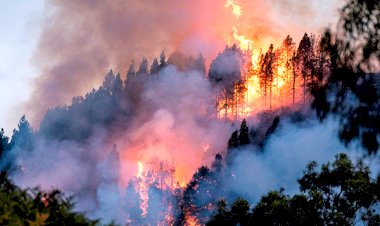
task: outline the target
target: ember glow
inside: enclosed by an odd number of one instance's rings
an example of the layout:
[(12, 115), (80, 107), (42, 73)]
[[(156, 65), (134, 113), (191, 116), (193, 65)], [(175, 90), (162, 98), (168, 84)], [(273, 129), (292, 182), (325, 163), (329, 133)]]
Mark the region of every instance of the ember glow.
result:
[[(46, 109), (50, 109), (41, 122), (39, 136), (34, 153), (17, 159), (19, 174), (15, 179), (17, 183), (28, 186), (58, 187), (78, 195), (79, 210), (88, 213), (91, 217), (115, 220), (119, 223), (131, 225), (173, 225), (180, 220), (182, 225), (194, 226), (203, 225), (218, 208), (216, 204), (219, 200), (211, 196), (218, 192), (218, 178), (210, 176), (225, 164), (229, 139), (243, 119), (253, 123), (258, 113), (274, 111), (279, 109), (303, 106), (309, 99), (305, 85), (310, 82), (298, 74), (310, 72), (296, 67), (296, 41), (282, 32), (296, 33), (297, 38), (301, 38), (300, 28), (290, 28), (282, 31), (285, 25), (274, 22), (280, 10), (271, 7), (275, 1), (228, 0), (221, 2), (217, 0), (184, 2), (169, 0), (162, 1), (162, 10), (155, 1), (119, 0), (102, 7), (98, 2), (86, 1), (74, 2), (54, 1), (48, 5), (56, 11), (51, 14), (42, 35), (36, 56), (42, 75), (36, 82), (36, 90), (30, 104), (34, 123), (39, 121)], [(230, 171), (226, 175), (233, 182), (238, 181), (242, 174)], [(76, 183), (78, 171), (81, 177), (87, 174), (96, 177)], [(104, 77), (103, 71), (110, 71), (98, 89), (94, 89)], [(317, 37), (311, 35), (312, 45), (316, 43)], [(58, 150), (56, 155), (52, 152), (44, 153), (49, 149)], [(65, 107), (50, 108), (57, 105), (65, 105)], [(204, 185), (207, 189), (198, 191)], [(213, 69), (216, 75), (213, 81)], [(122, 71), (116, 75), (115, 70)]]
[(227, 0), (225, 4), (225, 7), (230, 7), (232, 8), (232, 12), (235, 17), (238, 18), (241, 16), (242, 12), (241, 6), (237, 4), (234, 0)]
[[(250, 26), (240, 22), (239, 19), (243, 12), (242, 7), (235, 1), (227, 0), (225, 7), (232, 9), (231, 13), (236, 16), (236, 25), (232, 26), (232, 37), (226, 36), (226, 43), (236, 43), (243, 52), (244, 56), (242, 60), (241, 80), (237, 81), (234, 85), (232, 95), (223, 94), (219, 96), (217, 105), (218, 117), (232, 120), (237, 119), (242, 119), (250, 116), (258, 112), (269, 110), (274, 110), (283, 107), (288, 107), (292, 105), (297, 104), (301, 101), (300, 94), (295, 92), (294, 86), (299, 86), (300, 83), (299, 78), (294, 78), (294, 70), (292, 62), (292, 57), (296, 50), (295, 45), (291, 40), (284, 40), (281, 46), (275, 47), (271, 44), (266, 52), (267, 46), (259, 40), (255, 41), (249, 38), (249, 34), (255, 33), (250, 29)], [(260, 76), (264, 77), (267, 76), (264, 83), (260, 80)], [(266, 62), (271, 65), (267, 68), (263, 68)], [(239, 27), (243, 28), (244, 32), (239, 31)], [(278, 43), (282, 43), (279, 39), (274, 41)], [(270, 69), (270, 75), (266, 74)], [(291, 91), (293, 87), (293, 94)]]
[(138, 184), (138, 188), (140, 199), (140, 207), (142, 211), (141, 216), (142, 217), (146, 217), (147, 213), (148, 203), (149, 198), (148, 189), (149, 184), (147, 184), (147, 179), (145, 174), (144, 176), (144, 166), (142, 162), (139, 161), (137, 162), (138, 166), (138, 171), (137, 176)]

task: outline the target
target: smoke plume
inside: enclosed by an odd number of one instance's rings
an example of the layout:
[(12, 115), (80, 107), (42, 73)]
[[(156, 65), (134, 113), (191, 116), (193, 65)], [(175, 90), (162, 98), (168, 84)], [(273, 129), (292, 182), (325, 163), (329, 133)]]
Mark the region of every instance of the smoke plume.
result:
[[(320, 11), (315, 3), (307, 4), (297, 0), (276, 1), (244, 0), (237, 2), (242, 8), (241, 17), (236, 17), (224, 3), (216, 0), (204, 1), (199, 0), (189, 1), (166, 0), (162, 1), (119, 0), (111, 1), (62, 1), (54, 0), (46, 4), (47, 14), (40, 40), (35, 53), (34, 61), (41, 73), (35, 81), (33, 94), (26, 108), (35, 125), (41, 122), (31, 150), (19, 148), (11, 151), (11, 157), (19, 167), (11, 176), (16, 183), (25, 187), (40, 185), (44, 188), (58, 188), (69, 194), (75, 195), (78, 210), (85, 211), (90, 217), (99, 217), (106, 221), (114, 220), (123, 224), (134, 214), (136, 219), (142, 214), (133, 211), (139, 198), (134, 196), (134, 189), (130, 182), (139, 181), (140, 169), (152, 167), (154, 161), (161, 162), (160, 169), (174, 169), (159, 183), (178, 183), (183, 188), (201, 165), (210, 165), (216, 153), (226, 155), (228, 139), (237, 125), (232, 122), (215, 118), (215, 94), (212, 85), (204, 72), (167, 65), (161, 65), (157, 73), (140, 72), (126, 79), (125, 73), (133, 58), (138, 62), (145, 56), (150, 62), (165, 49), (167, 56), (176, 50), (196, 57), (200, 52), (205, 58), (208, 66), (226, 44), (233, 44), (233, 27), (253, 41), (256, 48), (267, 48), (271, 42), (279, 44), (288, 33), (298, 39), (306, 32), (318, 32), (321, 25), (316, 22)], [(284, 186), (292, 193), (295, 189), (295, 182), (309, 160), (330, 161), (335, 154), (346, 150), (332, 134), (336, 134), (336, 124), (333, 120), (320, 124), (308, 119), (304, 125), (296, 125), (282, 120), (279, 130), (270, 137), (261, 153), (253, 149), (241, 150), (230, 162), (230, 171), (235, 172), (233, 177), (224, 178), (224, 185), (219, 190), (233, 195), (226, 197), (231, 202), (236, 196), (243, 196), (255, 203), (264, 192)], [(215, 72), (233, 74), (241, 68), (235, 56), (224, 56), (213, 65)], [(157, 191), (151, 191), (149, 211), (153, 215), (161, 210), (170, 212), (169, 207), (159, 207), (165, 195)], [(252, 115), (248, 118), (249, 126), (260, 122)], [(111, 68), (122, 73), (117, 75), (110, 72), (103, 81), (105, 72)], [(324, 0), (330, 10), (338, 3)], [(156, 219), (149, 214), (145, 219), (153, 224)], [(165, 181), (170, 176), (172, 181)], [(90, 90), (101, 85), (99, 89)], [(72, 104), (68, 105), (74, 96)], [(64, 107), (51, 108), (60, 105)]]
[[(85, 0), (81, 1), (49, 1), (46, 5), (46, 17), (40, 38), (33, 60), (40, 72), (34, 84), (34, 91), (25, 109), (35, 128), (48, 108), (59, 105), (68, 104), (73, 96), (81, 95), (99, 85), (104, 72), (112, 68), (124, 73), (132, 59), (138, 61), (144, 56), (151, 60), (163, 50), (169, 53), (178, 50), (195, 56), (201, 53), (209, 62), (225, 45), (226, 41), (232, 44), (232, 26), (238, 26), (242, 34), (256, 41), (254, 48), (267, 47), (272, 42), (280, 42), (288, 33), (299, 39), (304, 32), (316, 32), (325, 24), (325, 20), (318, 20), (319, 15), (327, 15), (322, 18), (331, 18), (332, 12), (327, 10), (322, 13), (319, 9), (319, 5), (326, 5), (327, 9), (335, 11), (336, 7), (327, 7), (336, 5), (336, 1), (318, 1), (318, 6), (313, 2), (306, 6), (304, 1), (264, 1), (260, 0), (250, 1), (246, 0), (237, 2), (242, 8), (241, 17), (237, 18), (225, 7), (223, 2), (217, 0), (203, 1), (199, 0), (191, 1), (182, 1), (168, 0), (160, 1), (118, 0), (110, 2)], [(305, 6), (308, 14), (302, 13)]]

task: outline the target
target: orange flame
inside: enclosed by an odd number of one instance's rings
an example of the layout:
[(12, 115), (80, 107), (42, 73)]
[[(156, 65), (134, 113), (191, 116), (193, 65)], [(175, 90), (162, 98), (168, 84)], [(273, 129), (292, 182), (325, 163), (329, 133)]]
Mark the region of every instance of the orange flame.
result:
[(191, 215), (188, 211), (186, 212), (185, 213), (185, 224), (183, 225), (188, 226), (198, 226), (202, 225), (198, 222), (198, 220), (195, 216)]
[(148, 186), (146, 183), (146, 178), (144, 174), (144, 166), (142, 162), (141, 161), (137, 161), (138, 169), (137, 176), (139, 184), (138, 182), (138, 184), (139, 188), (138, 188), (140, 199), (140, 208), (142, 212), (141, 215), (141, 217), (146, 217), (146, 216), (148, 212), (148, 203), (149, 199), (148, 190)]
[(233, 0), (227, 0), (224, 6), (227, 8), (230, 7), (232, 8), (232, 12), (235, 17), (238, 18), (241, 16), (242, 12), (242, 7), (239, 5)]
[[(249, 26), (244, 26), (244, 23), (240, 23), (232, 27), (231, 37), (226, 36), (226, 41), (231, 44), (232, 39), (245, 54), (244, 64), (241, 70), (242, 74), (240, 83), (234, 85), (233, 93), (232, 97), (227, 97), (223, 94), (219, 95), (217, 102), (218, 117), (233, 120), (247, 117), (263, 110), (270, 110), (293, 104), (299, 100), (291, 102), (292, 99), (290, 89), (294, 88), (296, 81), (292, 80), (293, 73), (293, 69), (289, 59), (290, 52), (281, 48), (273, 49), (275, 56), (271, 66), (273, 70), (268, 82), (270, 85), (263, 83), (264, 72), (261, 71), (262, 59), (265, 55), (259, 50), (254, 48), (254, 45), (261, 48), (259, 43), (254, 43), (254, 40), (237, 29), (244, 27), (245, 33), (249, 32)], [(227, 8), (232, 7), (231, 13), (238, 19), (242, 16), (242, 7), (235, 1), (231, 0), (227, 0), (224, 6)]]

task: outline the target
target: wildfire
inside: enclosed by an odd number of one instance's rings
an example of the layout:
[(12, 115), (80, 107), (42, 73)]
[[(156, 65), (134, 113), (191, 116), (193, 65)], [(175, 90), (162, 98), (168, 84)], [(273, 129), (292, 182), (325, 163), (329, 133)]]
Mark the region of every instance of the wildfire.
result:
[(234, 26), (232, 27), (234, 32), (233, 31), (233, 36), (234, 40), (238, 42), (239, 43), (239, 47), (244, 50), (251, 50), (253, 43), (253, 41), (248, 39), (243, 35), (239, 35), (238, 32), (237, 28)]
[(226, 9), (227, 8), (230, 7), (232, 8), (232, 12), (235, 17), (238, 18), (241, 16), (242, 12), (242, 7), (239, 5), (233, 0), (227, 0), (225, 4)]
[[(217, 105), (218, 117), (233, 120), (247, 117), (259, 111), (276, 109), (284, 106), (288, 106), (300, 100), (299, 97), (296, 101), (294, 92), (297, 80), (292, 79), (294, 69), (290, 60), (292, 54), (294, 53), (295, 49), (288, 46), (281, 46), (275, 49), (272, 44), (267, 52), (262, 52), (260, 43), (255, 43), (253, 39), (243, 33), (250, 33), (249, 26), (245, 26), (244, 32), (238, 30), (245, 24), (239, 23), (235, 26), (232, 26), (232, 30), (231, 37), (227, 36), (226, 41), (231, 44), (231, 40), (244, 52), (244, 61), (241, 70), (241, 81), (235, 83), (233, 89), (232, 95), (228, 96), (222, 93), (218, 98)], [(231, 13), (238, 19), (242, 16), (242, 7), (235, 1), (231, 0), (227, 0), (224, 6), (227, 8), (232, 7)], [(291, 91), (293, 88), (293, 98), (291, 98)]]
[(148, 204), (149, 198), (147, 181), (145, 176), (144, 173), (144, 166), (142, 162), (140, 161), (137, 162), (138, 168), (137, 176), (138, 180), (138, 184), (139, 188), (138, 188), (140, 199), (140, 208), (142, 212), (141, 215), (141, 217), (146, 217), (146, 216), (148, 212)]
[[(260, 111), (274, 109), (289, 105), (300, 100), (300, 98), (295, 99), (294, 88), (296, 84), (294, 68), (294, 63), (290, 61), (296, 49), (292, 44), (292, 39), (288, 42), (284, 41), (282, 46), (276, 48), (271, 44), (267, 51), (262, 51), (260, 45), (248, 34), (250, 27), (248, 26), (243, 27), (243, 32), (239, 30), (243, 26), (241, 22), (232, 27), (232, 31), (226, 39), (235, 43), (239, 48), (231, 47), (230, 51), (239, 51), (239, 57), (238, 64), (240, 69), (239, 78), (235, 81), (229, 83), (232, 89), (221, 88), (222, 91), (217, 95), (217, 109), (218, 117), (233, 120), (245, 118)], [(138, 156), (138, 161), (134, 158), (137, 163), (137, 171), (135, 175), (135, 186), (139, 199), (139, 203), (134, 205), (141, 209), (141, 217), (147, 220), (151, 219), (151, 210), (149, 204), (158, 205), (162, 210), (156, 221), (155, 225), (172, 225), (175, 220), (174, 210), (180, 205), (168, 197), (172, 198), (177, 194), (185, 193), (189, 177), (186, 167), (178, 167), (174, 170), (173, 164), (169, 164), (160, 160), (145, 161), (152, 156)], [(159, 142), (155, 141), (151, 143), (147, 142), (141, 145), (140, 149), (148, 149), (160, 154), (157, 158), (167, 159), (172, 156), (169, 154), (162, 158), (163, 153), (169, 153), (170, 148), (179, 148), (163, 145)], [(191, 208), (182, 210), (184, 215), (184, 225), (193, 226), (201, 225), (202, 218), (192, 212)], [(236, 17), (236, 22), (242, 15), (243, 11), (241, 6), (235, 0), (227, 0), (224, 6), (232, 9), (231, 13)], [(201, 159), (206, 159), (210, 148), (209, 144), (205, 143), (201, 145)], [(214, 204), (210, 203), (206, 208), (211, 211), (215, 208)], [(293, 89), (293, 98), (290, 98), (292, 87)], [(231, 177), (235, 178), (234, 173)], [(169, 130), (172, 126), (168, 126)]]
[(186, 212), (185, 215), (185, 224), (183, 225), (188, 226), (199, 226), (201, 225), (198, 221), (196, 217), (192, 215), (188, 212)]

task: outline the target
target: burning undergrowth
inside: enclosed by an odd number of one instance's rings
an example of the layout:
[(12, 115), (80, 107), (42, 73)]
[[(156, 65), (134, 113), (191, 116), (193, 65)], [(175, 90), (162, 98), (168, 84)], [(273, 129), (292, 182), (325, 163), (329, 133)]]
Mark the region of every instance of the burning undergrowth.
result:
[[(308, 107), (313, 99), (309, 92), (325, 85), (331, 72), (331, 58), (321, 50), (319, 43), (323, 43), (318, 36), (305, 34), (297, 46), (289, 34), (278, 46), (271, 44), (266, 48), (252, 47), (257, 39), (239, 34), (241, 27), (230, 24), (234, 30), (225, 41), (238, 43), (227, 47), (207, 65), (202, 55), (194, 57), (175, 51), (167, 60), (164, 52), (150, 64), (144, 57), (138, 66), (132, 60), (126, 74), (115, 73), (111, 70), (105, 77), (101, 86), (82, 96), (75, 97), (69, 105), (49, 109), (43, 118), (38, 131), (33, 131), (25, 117), (20, 118), (19, 128), (15, 130), (8, 148), (2, 153), (0, 165), (2, 169), (7, 169), (15, 183), (24, 187), (40, 185), (44, 188), (58, 188), (71, 195), (75, 195), (76, 208), (92, 218), (100, 218), (105, 222), (113, 220), (120, 224), (143, 225), (203, 225), (222, 208), (217, 203), (231, 203), (243, 196), (251, 203), (256, 203), (268, 190), (284, 188), (291, 194), (295, 192), (297, 186), (295, 182), (308, 162), (312, 160), (321, 161), (331, 160), (336, 153), (352, 148), (342, 146), (335, 136), (338, 124), (332, 117), (321, 123)], [(91, 72), (107, 64), (101, 58), (90, 71), (77, 61), (76, 67), (66, 71), (65, 66), (73, 66), (71, 52), (51, 67), (43, 67), (47, 75), (57, 76), (64, 72)], [(224, 7), (232, 10), (232, 16), (238, 20), (244, 12), (236, 1), (227, 1)], [(60, 79), (39, 85), (43, 87), (42, 93), (50, 93)], [(97, 51), (102, 52), (107, 45), (102, 42), (94, 43), (103, 43), (84, 55), (100, 56)], [(111, 60), (117, 61), (118, 67), (126, 65), (125, 60), (130, 58), (112, 54)], [(65, 98), (68, 93), (58, 92), (58, 99)], [(53, 48), (47, 50), (46, 57), (55, 52)], [(87, 2), (80, 6), (87, 10)], [(73, 89), (81, 89), (76, 82)], [(75, 81), (75, 75), (66, 81)], [(90, 29), (98, 30), (95, 23)], [(63, 7), (74, 8), (70, 3)], [(97, 15), (96, 10), (87, 13)], [(65, 11), (58, 11), (59, 16)]]
[[(225, 90), (235, 88), (235, 82), (223, 79), (217, 80), (205, 75), (203, 58), (180, 57), (192, 62), (185, 68), (178, 70), (172, 55), (167, 62), (163, 53), (160, 63), (148, 69), (147, 61), (143, 60), (136, 71), (133, 61), (125, 79), (111, 71), (107, 74), (101, 87), (88, 93), (83, 97), (75, 97), (70, 105), (49, 110), (42, 121), (39, 131), (33, 132), (25, 117), (20, 120), (19, 128), (12, 139), (12, 147), (2, 159), (2, 165), (10, 167), (11, 177), (16, 183), (25, 187), (39, 185), (45, 188), (58, 188), (76, 197), (77, 209), (85, 212), (91, 217), (100, 217), (105, 221), (114, 220), (119, 223), (162, 225), (172, 224), (181, 225), (205, 224), (217, 210), (217, 202), (222, 199), (232, 202), (238, 197), (245, 196), (250, 201), (257, 201), (258, 197), (269, 189), (274, 189), (286, 185), (290, 192), (295, 186), (294, 181), (309, 160), (327, 160), (337, 152), (329, 152), (312, 155), (315, 150), (299, 148), (304, 146), (303, 141), (318, 142), (317, 134), (326, 129), (326, 125), (313, 124), (313, 116), (303, 104), (290, 105), (253, 115), (242, 122), (240, 116), (221, 117), (215, 105), (215, 97)], [(240, 50), (237, 46), (225, 49), (225, 56), (243, 60)], [(342, 148), (333, 138), (325, 137), (329, 144)], [(243, 77), (243, 73), (236, 68), (237, 80)], [(331, 146), (320, 150), (332, 150)], [(223, 78), (223, 70), (218, 70)], [(298, 168), (292, 166), (296, 161)], [(230, 103), (224, 103), (228, 108)]]

